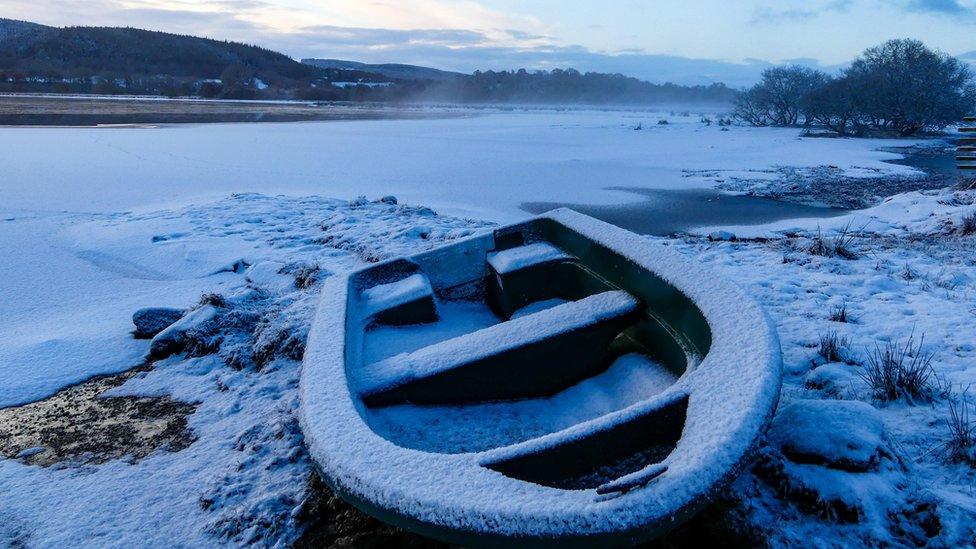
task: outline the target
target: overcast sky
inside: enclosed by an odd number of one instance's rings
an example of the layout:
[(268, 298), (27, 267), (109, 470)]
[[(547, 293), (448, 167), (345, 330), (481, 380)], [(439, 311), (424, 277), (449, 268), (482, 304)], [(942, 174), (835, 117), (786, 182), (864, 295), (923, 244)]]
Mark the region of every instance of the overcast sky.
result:
[(390, 0), (0, 0), (0, 16), (54, 25), (122, 25), (255, 43), (297, 57), (328, 57), (373, 62), (404, 62), (466, 72), (481, 69), (575, 67), (581, 70), (620, 72), (659, 82), (704, 83), (721, 80), (734, 85), (748, 85), (767, 64), (798, 60), (807, 64), (835, 67), (849, 61), (865, 48), (893, 37), (917, 37), (932, 46), (956, 55), (976, 50), (976, 0), (791, 0), (769, 1), (727, 0), (408, 0), (397, 2)]

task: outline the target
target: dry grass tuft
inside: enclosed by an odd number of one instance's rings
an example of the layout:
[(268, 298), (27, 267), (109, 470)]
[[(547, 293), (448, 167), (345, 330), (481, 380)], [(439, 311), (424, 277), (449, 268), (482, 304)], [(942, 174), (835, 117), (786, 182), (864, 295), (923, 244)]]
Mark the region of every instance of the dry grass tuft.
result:
[(956, 402), (949, 401), (949, 416), (946, 420), (949, 438), (946, 444), (947, 456), (950, 461), (956, 463), (965, 463), (971, 466), (976, 466), (976, 420), (970, 420), (970, 411), (971, 405), (965, 400), (965, 395)]
[(853, 247), (855, 236), (851, 229), (850, 223), (834, 236), (825, 236), (819, 228), (816, 235), (807, 250), (809, 254), (825, 257), (832, 258), (836, 257), (851, 260), (857, 259), (860, 255)]
[(821, 357), (828, 362), (846, 362), (846, 358), (847, 352), (850, 347), (850, 339), (840, 336), (836, 331), (832, 331), (820, 336), (819, 343), (818, 352)]
[(832, 307), (830, 315), (830, 321), (834, 322), (845, 323), (853, 322), (853, 317), (848, 312), (847, 304), (845, 303)]
[(910, 403), (918, 401), (930, 401), (939, 396), (945, 396), (947, 392), (942, 381), (936, 375), (932, 366), (934, 353), (923, 352), (924, 334), (916, 345), (913, 334), (904, 344), (897, 342), (887, 342), (883, 345), (876, 345), (874, 352), (868, 356), (867, 364), (862, 365), (859, 375), (867, 383), (876, 399), (883, 402), (889, 402), (904, 398)]

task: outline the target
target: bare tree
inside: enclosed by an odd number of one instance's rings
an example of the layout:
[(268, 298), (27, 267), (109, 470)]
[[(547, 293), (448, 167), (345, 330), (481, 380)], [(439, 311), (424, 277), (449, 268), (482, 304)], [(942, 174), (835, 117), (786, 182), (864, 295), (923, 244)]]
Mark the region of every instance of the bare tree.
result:
[(973, 76), (969, 67), (949, 55), (929, 49), (921, 41), (910, 39), (898, 39), (870, 48), (845, 71), (843, 78), (849, 80), (850, 92), (869, 121), (876, 128), (895, 131), (904, 136), (912, 135), (924, 129), (941, 129), (970, 113), (976, 104), (976, 88), (973, 84)]
[(769, 125), (782, 126), (795, 126), (802, 121), (805, 125), (811, 123), (811, 117), (803, 111), (804, 99), (807, 95), (825, 84), (829, 78), (825, 73), (798, 65), (771, 68), (764, 71), (761, 82), (742, 95), (737, 102), (733, 115), (745, 123), (757, 126)]
[(759, 86), (754, 86), (753, 88), (740, 94), (736, 100), (732, 115), (733, 118), (746, 124), (754, 126), (767, 126), (771, 124), (772, 117), (769, 109), (770, 103), (764, 89)]
[(809, 122), (824, 127), (841, 135), (850, 135), (859, 136), (863, 134), (869, 121), (863, 111), (860, 93), (864, 90), (863, 86), (856, 85), (854, 78), (848, 77), (831, 79), (823, 85), (809, 92), (803, 99), (803, 109)]

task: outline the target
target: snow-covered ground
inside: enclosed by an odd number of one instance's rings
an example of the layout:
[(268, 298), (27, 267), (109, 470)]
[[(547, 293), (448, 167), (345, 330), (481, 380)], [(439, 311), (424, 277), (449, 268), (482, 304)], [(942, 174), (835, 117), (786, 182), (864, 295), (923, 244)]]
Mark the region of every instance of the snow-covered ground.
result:
[[(970, 546), (976, 542), (976, 475), (973, 446), (969, 450), (969, 465), (951, 460), (950, 406), (973, 407), (969, 386), (976, 380), (976, 256), (976, 232), (965, 235), (963, 218), (976, 215), (976, 192), (933, 191), (898, 195), (873, 208), (823, 222), (808, 220), (757, 227), (725, 228), (743, 242), (714, 241), (692, 236), (667, 242), (735, 279), (764, 306), (776, 324), (784, 351), (785, 381), (778, 428), (795, 428), (793, 444), (821, 437), (832, 452), (853, 452), (863, 439), (858, 431), (879, 417), (878, 440), (869, 444), (872, 464), (862, 471), (848, 466), (819, 466), (807, 455), (794, 462), (775, 453), (782, 449), (774, 438), (755, 473), (744, 475), (734, 485), (731, 496), (757, 537), (771, 539), (774, 545), (803, 546), (814, 540), (818, 546), (885, 545)], [(905, 346), (910, 340), (921, 346), (914, 356), (932, 356), (934, 398), (902, 398), (892, 402), (879, 402), (863, 376), (876, 350), (891, 342)], [(847, 245), (857, 258), (825, 257), (809, 252), (821, 231), (829, 240), (847, 228), (856, 234)], [(832, 411), (811, 406), (810, 399), (872, 404), (849, 414), (840, 409), (843, 420), (831, 425)], [(824, 358), (820, 351), (821, 338), (835, 333), (841, 346), (837, 357)], [(846, 512), (862, 514), (858, 520), (844, 519)], [(837, 318), (841, 309), (847, 312), (847, 320)], [(834, 514), (826, 521), (816, 513)], [(845, 449), (849, 438), (856, 441)]]
[[(494, 221), (520, 219), (519, 203), (533, 201), (609, 204), (631, 199), (605, 187), (713, 187), (714, 177), (688, 175), (705, 169), (749, 175), (772, 168), (835, 166), (847, 175), (910, 174), (911, 169), (882, 162), (894, 154), (874, 151), (892, 141), (799, 138), (796, 130), (707, 127), (695, 116), (644, 113), (535, 111), (446, 120), (187, 126), (139, 129), (1, 128), (0, 147), (5, 153), (0, 192), (0, 407), (36, 401), (93, 375), (116, 373), (141, 364), (150, 344), (130, 336), (132, 312), (146, 306), (190, 307), (211, 291), (225, 297), (218, 319), (201, 334), (198, 356), (167, 357), (109, 394), (164, 396), (198, 404), (187, 424), (198, 440), (178, 453), (162, 448), (141, 460), (112, 460), (96, 466), (87, 455), (52, 467), (33, 465), (31, 452), (0, 464), (0, 542), (46, 547), (61, 542), (101, 545), (288, 544), (300, 535), (310, 469), (293, 416), (300, 354), (320, 279), (375, 259), (413, 252), (486, 228), (486, 222), (441, 215), (402, 203), (431, 205), (440, 212)], [(949, 398), (914, 406), (874, 402), (852, 364), (823, 364), (816, 349), (820, 335), (833, 331), (849, 338), (847, 361), (861, 364), (877, 342), (923, 334), (937, 372), (960, 391), (976, 379), (976, 266), (973, 236), (960, 235), (961, 217), (975, 209), (970, 194), (907, 193), (869, 210), (826, 221), (806, 220), (727, 230), (750, 240), (712, 242), (702, 236), (662, 240), (729, 275), (766, 307), (780, 331), (788, 372), (782, 407), (808, 399), (863, 401), (877, 407), (888, 457), (859, 474), (827, 468), (786, 478), (834, 478), (857, 488), (838, 497), (865, 506), (864, 519), (845, 525), (803, 511), (768, 475), (747, 473), (731, 490), (731, 499), (748, 502), (742, 519), (754, 525), (791, 526), (764, 533), (785, 544), (820, 539), (825, 545), (904, 543), (923, 529), (919, 502), (930, 502), (941, 526), (933, 545), (972, 544), (976, 511), (972, 468), (946, 462), (942, 451)], [(828, 231), (848, 224), (857, 230), (858, 259), (824, 258), (806, 252), (819, 226)], [(830, 308), (846, 304), (855, 322), (830, 322)], [(402, 204), (346, 200), (364, 194), (373, 199), (394, 193)], [(785, 469), (818, 466), (786, 462)]]

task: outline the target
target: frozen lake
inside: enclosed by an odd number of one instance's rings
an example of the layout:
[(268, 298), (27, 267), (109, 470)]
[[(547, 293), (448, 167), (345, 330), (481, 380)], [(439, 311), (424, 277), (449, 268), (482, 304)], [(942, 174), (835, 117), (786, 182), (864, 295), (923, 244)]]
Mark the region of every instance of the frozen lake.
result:
[[(776, 166), (814, 167), (827, 164), (854, 171), (870, 169), (907, 172), (910, 168), (885, 163), (899, 155), (874, 149), (899, 144), (891, 141), (799, 138), (799, 130), (705, 126), (697, 114), (672, 116), (666, 113), (606, 111), (533, 111), (521, 112), (478, 111), (477, 116), (444, 120), (382, 120), (297, 123), (177, 125), (148, 128), (66, 128), (62, 127), (0, 128), (0, 150), (4, 150), (0, 211), (34, 211), (111, 212), (160, 208), (215, 199), (237, 192), (301, 195), (313, 194), (342, 198), (394, 194), (403, 202), (428, 205), (442, 212), (506, 222), (527, 216), (523, 203), (585, 204), (591, 206), (641, 203), (646, 207), (655, 201), (669, 209), (661, 190), (711, 189), (715, 183), (688, 171), (721, 170), (729, 176), (764, 177), (761, 171)], [(791, 216), (816, 215), (820, 212), (772, 207), (770, 220)], [(613, 188), (652, 189), (641, 197)], [(753, 213), (763, 205), (750, 204)], [(753, 216), (747, 222), (764, 221)], [(643, 131), (632, 129), (641, 122)]]

